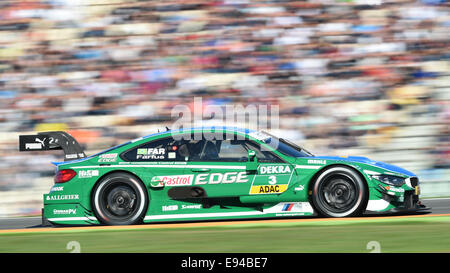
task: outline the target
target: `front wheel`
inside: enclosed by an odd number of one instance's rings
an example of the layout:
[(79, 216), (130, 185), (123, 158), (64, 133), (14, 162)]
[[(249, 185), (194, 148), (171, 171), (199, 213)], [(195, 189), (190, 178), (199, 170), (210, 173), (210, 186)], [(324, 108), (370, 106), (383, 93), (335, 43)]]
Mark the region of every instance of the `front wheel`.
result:
[(135, 176), (125, 173), (114, 173), (104, 177), (96, 186), (94, 189), (92, 197), (92, 207), (97, 218), (102, 224), (111, 225), (126, 225), (139, 224), (142, 220), (145, 214), (148, 204), (148, 196), (144, 186)]
[(313, 188), (312, 199), (314, 206), (320, 215), (327, 217), (336, 217), (357, 216), (363, 213), (366, 207), (368, 198), (368, 190), (365, 182), (358, 174), (355, 170), (345, 167), (333, 167), (321, 173), (314, 183)]

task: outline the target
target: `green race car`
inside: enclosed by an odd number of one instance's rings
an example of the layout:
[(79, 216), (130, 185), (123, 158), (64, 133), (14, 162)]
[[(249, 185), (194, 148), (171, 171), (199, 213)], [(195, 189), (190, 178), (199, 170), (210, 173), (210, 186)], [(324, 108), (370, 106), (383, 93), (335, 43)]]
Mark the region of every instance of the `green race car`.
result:
[(44, 194), (43, 219), (53, 224), (78, 225), (104, 224), (109, 225), (125, 225), (155, 222), (305, 216), (316, 214), (326, 217), (338, 217), (357, 216), (367, 211), (385, 212), (390, 211), (416, 211), (426, 209), (419, 201), (419, 181), (416, 175), (399, 167), (361, 157), (340, 157), (316, 156), (287, 140), (262, 131), (225, 127), (204, 127), (167, 131), (145, 136), (87, 157), (73, 137), (64, 132), (45, 132), (34, 135), (20, 136), (20, 151), (36, 151), (58, 149), (64, 150), (65, 162), (52, 162), (57, 168), (54, 185), (48, 194)]

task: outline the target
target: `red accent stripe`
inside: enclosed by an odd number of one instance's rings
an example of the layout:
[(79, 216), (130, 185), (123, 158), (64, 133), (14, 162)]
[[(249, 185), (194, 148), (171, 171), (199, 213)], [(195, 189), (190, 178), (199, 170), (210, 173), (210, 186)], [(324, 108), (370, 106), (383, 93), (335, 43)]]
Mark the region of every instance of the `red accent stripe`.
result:
[(290, 211), (292, 208), (294, 204), (292, 202), (287, 209), (287, 211)]

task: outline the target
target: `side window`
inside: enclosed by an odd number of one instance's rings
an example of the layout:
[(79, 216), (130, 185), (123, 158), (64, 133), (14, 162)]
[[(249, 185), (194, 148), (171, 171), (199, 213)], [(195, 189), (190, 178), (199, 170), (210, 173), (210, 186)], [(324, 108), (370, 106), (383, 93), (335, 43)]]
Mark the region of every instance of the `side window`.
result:
[(121, 158), (126, 161), (179, 161), (202, 162), (246, 162), (248, 159), (248, 150), (254, 150), (257, 155), (258, 162), (282, 163), (283, 161), (271, 152), (261, 150), (259, 145), (249, 140), (208, 140), (204, 139), (198, 140), (188, 140), (190, 139), (175, 140), (171, 137), (151, 141), (133, 148), (121, 154)]
[(283, 163), (283, 160), (282, 160), (271, 152), (270, 151), (262, 150), (259, 144), (253, 142), (248, 140), (245, 141), (245, 146), (246, 146), (248, 150), (253, 150), (256, 152), (256, 156), (258, 160), (258, 162), (273, 163)]
[(205, 145), (205, 141), (203, 140), (187, 140), (180, 143), (180, 145), (178, 151), (179, 156), (184, 159), (182, 160), (184, 161), (200, 161), (200, 156), (202, 152)]
[(188, 161), (196, 162), (200, 161), (245, 162), (248, 160), (248, 150), (252, 150), (256, 151), (258, 160), (260, 162), (268, 162), (281, 163), (283, 161), (269, 151), (261, 151), (259, 145), (247, 140), (201, 140), (194, 143), (189, 143), (187, 149), (189, 153)]
[(248, 160), (248, 154), (247, 150), (244, 145), (244, 141), (232, 140), (215, 140), (213, 141), (207, 141), (203, 152), (200, 157), (201, 160), (206, 161), (212, 161), (235, 162), (244, 162)]
[(166, 138), (155, 140), (138, 146), (126, 152), (121, 155), (122, 159), (129, 161), (184, 161), (185, 159), (180, 151), (181, 145), (171, 137)]
[(242, 141), (238, 141), (224, 140), (226, 141), (222, 141), (220, 148), (220, 159), (222, 160), (231, 161), (235, 161), (244, 162), (248, 160), (248, 150), (243, 144), (245, 143)]

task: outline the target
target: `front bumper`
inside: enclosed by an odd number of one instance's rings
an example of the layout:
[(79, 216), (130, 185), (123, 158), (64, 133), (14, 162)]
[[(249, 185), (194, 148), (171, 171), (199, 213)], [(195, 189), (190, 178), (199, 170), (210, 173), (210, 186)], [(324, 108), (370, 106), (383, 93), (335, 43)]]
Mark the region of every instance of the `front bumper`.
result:
[(415, 175), (404, 179), (404, 183), (400, 185), (393, 185), (396, 183), (387, 183), (372, 176), (371, 177), (372, 186), (370, 190), (370, 196), (367, 211), (380, 213), (391, 212), (400, 212), (405, 213), (425, 211), (430, 209), (421, 203), (419, 199), (420, 192), (419, 179)]
[(432, 208), (426, 206), (419, 201), (419, 196), (415, 190), (408, 190), (410, 191), (405, 191), (396, 195), (389, 194), (386, 192), (378, 192), (375, 200), (369, 200), (369, 201), (366, 213), (371, 214), (400, 213), (405, 214), (413, 213), (426, 212)]
[(400, 213), (407, 213), (424, 212), (430, 210), (431, 208), (424, 205), (421, 202), (418, 195), (416, 195), (417, 191), (416, 192), (412, 191), (406, 191), (403, 198), (403, 202), (395, 207), (389, 210), (389, 212)]
[(392, 213), (400, 213), (405, 214), (412, 213), (429, 212), (429, 211), (431, 208), (426, 206), (422, 204), (421, 204), (411, 208), (400, 208), (402, 207), (392, 209), (387, 211), (387, 212)]

